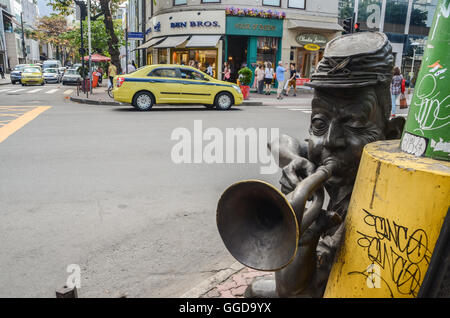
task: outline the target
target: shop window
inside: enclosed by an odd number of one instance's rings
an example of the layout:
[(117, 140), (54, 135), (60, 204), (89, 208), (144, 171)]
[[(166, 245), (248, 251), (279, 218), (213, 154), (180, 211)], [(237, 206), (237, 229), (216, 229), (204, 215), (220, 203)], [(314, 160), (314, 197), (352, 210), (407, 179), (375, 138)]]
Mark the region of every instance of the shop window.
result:
[(149, 73), (148, 76), (161, 77), (177, 78), (176, 70), (172, 68), (158, 68)]
[(280, 7), (281, 4), (279, 3), (282, 1), (278, 0), (263, 0), (262, 4), (264, 5), (271, 6), (275, 6)]
[(305, 9), (305, 0), (288, 0), (288, 7), (290, 8)]
[(164, 64), (168, 62), (167, 51), (167, 49), (158, 49), (158, 63), (160, 64)]
[(175, 5), (173, 6), (178, 5), (183, 5), (187, 4), (187, 0), (174, 0), (173, 4)]
[(270, 62), (271, 63), (273, 68), (275, 68), (276, 62), (276, 57), (278, 45), (278, 38), (272, 37), (258, 37), (257, 42), (257, 62), (260, 63)]
[(221, 0), (201, 0), (202, 3), (221, 3)]
[(196, 71), (189, 69), (180, 69), (181, 73), (181, 77), (184, 79), (200, 80), (204, 80), (204, 75)]

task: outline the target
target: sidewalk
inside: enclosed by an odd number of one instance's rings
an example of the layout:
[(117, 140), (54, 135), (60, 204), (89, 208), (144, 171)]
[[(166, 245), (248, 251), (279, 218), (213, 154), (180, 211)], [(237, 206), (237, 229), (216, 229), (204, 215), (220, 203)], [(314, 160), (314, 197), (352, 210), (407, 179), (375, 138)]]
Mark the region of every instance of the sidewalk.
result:
[(184, 294), (179, 298), (243, 298), (248, 285), (252, 283), (254, 279), (261, 277), (273, 277), (274, 273), (272, 272), (266, 272), (258, 271), (248, 268), (237, 262), (226, 269), (220, 271), (211, 277), (207, 279)]
[(0, 85), (2, 85), (11, 84), (10, 77), (10, 75), (9, 74), (5, 74), (5, 79), (2, 79), (0, 76)]
[[(312, 92), (302, 93), (298, 92), (296, 97), (292, 96), (286, 96), (281, 100), (277, 100), (276, 95), (276, 91), (272, 91), (271, 95), (258, 94), (253, 92), (251, 92), (248, 100), (244, 100), (243, 104), (238, 106), (283, 106), (310, 106), (310, 102), (313, 96)], [(89, 93), (88, 98), (81, 90), (77, 96), (76, 86), (74, 91), (69, 97), (71, 101), (80, 103), (98, 105), (107, 105), (116, 106), (125, 105), (127, 104), (120, 103), (109, 97), (106, 91), (107, 88), (104, 82), (104, 86), (95, 88), (93, 90), (93, 94)]]

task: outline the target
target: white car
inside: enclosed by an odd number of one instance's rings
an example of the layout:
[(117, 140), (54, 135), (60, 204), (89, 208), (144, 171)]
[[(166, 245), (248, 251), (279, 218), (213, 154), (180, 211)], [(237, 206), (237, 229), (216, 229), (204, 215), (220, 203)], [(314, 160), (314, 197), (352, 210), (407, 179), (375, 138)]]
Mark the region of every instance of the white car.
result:
[(62, 78), (62, 83), (63, 85), (70, 84), (77, 84), (77, 82), (81, 81), (81, 77), (77, 70), (75, 69), (68, 69), (64, 74), (64, 75)]
[(56, 83), (60, 83), (62, 75), (58, 68), (45, 68), (43, 72), (44, 79), (46, 83), (52, 82)]

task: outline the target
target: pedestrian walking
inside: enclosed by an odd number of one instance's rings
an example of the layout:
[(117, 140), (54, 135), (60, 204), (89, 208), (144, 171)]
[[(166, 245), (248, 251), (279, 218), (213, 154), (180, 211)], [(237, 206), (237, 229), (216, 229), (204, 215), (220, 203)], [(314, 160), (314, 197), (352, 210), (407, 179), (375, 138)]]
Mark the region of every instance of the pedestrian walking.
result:
[(213, 77), (213, 69), (211, 65), (207, 62), (205, 65), (206, 69), (206, 73), (210, 76)]
[(266, 87), (265, 95), (270, 95), (274, 74), (274, 70), (273, 70), (271, 62), (266, 62), (264, 77), (265, 89)]
[(287, 97), (292, 86), (294, 92), (292, 96), (296, 96), (296, 84), (297, 72), (295, 68), (295, 63), (291, 63), (290, 66), (290, 76), (288, 82), (288, 86), (286, 91), (286, 95)]
[(391, 117), (395, 117), (396, 113), (396, 101), (398, 97), (402, 92), (402, 86), (403, 78), (400, 72), (399, 66), (394, 68), (394, 73), (392, 79), (390, 87), (391, 97), (392, 108), (391, 109)]
[(282, 61), (279, 61), (276, 70), (276, 79), (278, 84), (277, 93), (277, 99), (283, 99), (282, 93), (284, 88), (285, 78), (285, 72), (287, 71), (286, 68), (283, 67), (283, 65)]
[(2, 79), (5, 79), (4, 72), (3, 64), (0, 64), (0, 72)]
[(231, 70), (228, 62), (225, 62), (224, 65), (224, 71), (222, 72), (223, 76), (223, 80), (225, 81), (229, 81), (231, 76)]
[(133, 64), (134, 60), (133, 62), (129, 62), (127, 66), (127, 73), (133, 73), (136, 69)]
[(117, 74), (117, 68), (110, 60), (108, 70), (108, 75), (110, 82), (111, 87), (113, 84), (113, 79)]
[(255, 81), (257, 86), (257, 91), (259, 94), (263, 94), (264, 84), (265, 71), (264, 64), (259, 64), (257, 69), (255, 71), (255, 76), (256, 80)]

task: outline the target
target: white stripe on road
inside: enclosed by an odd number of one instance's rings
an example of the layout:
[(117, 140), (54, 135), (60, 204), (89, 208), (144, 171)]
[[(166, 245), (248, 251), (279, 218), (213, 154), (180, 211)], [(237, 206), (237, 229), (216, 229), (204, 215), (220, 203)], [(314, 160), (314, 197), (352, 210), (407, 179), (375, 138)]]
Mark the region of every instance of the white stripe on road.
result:
[(52, 89), (46, 92), (48, 94), (52, 94), (56, 92), (57, 91), (59, 90), (57, 89)]
[(12, 93), (17, 92), (25, 90), (25, 88), (19, 88), (21, 89), (17, 89), (9, 92)]
[(1, 89), (0, 92), (6, 92), (12, 89), (10, 88), (6, 89)]
[(34, 89), (30, 91), (26, 92), (29, 93), (35, 93), (42, 90), (42, 88), (37, 88), (39, 89)]
[(313, 112), (310, 110), (303, 110), (304, 113), (310, 114)]
[(69, 89), (63, 92), (65, 93), (62, 94), (70, 94), (75, 90), (71, 89)]
[(311, 106), (306, 106), (307, 105), (303, 106), (275, 106), (276, 108), (283, 109), (293, 109), (294, 107), (300, 109), (311, 109)]

